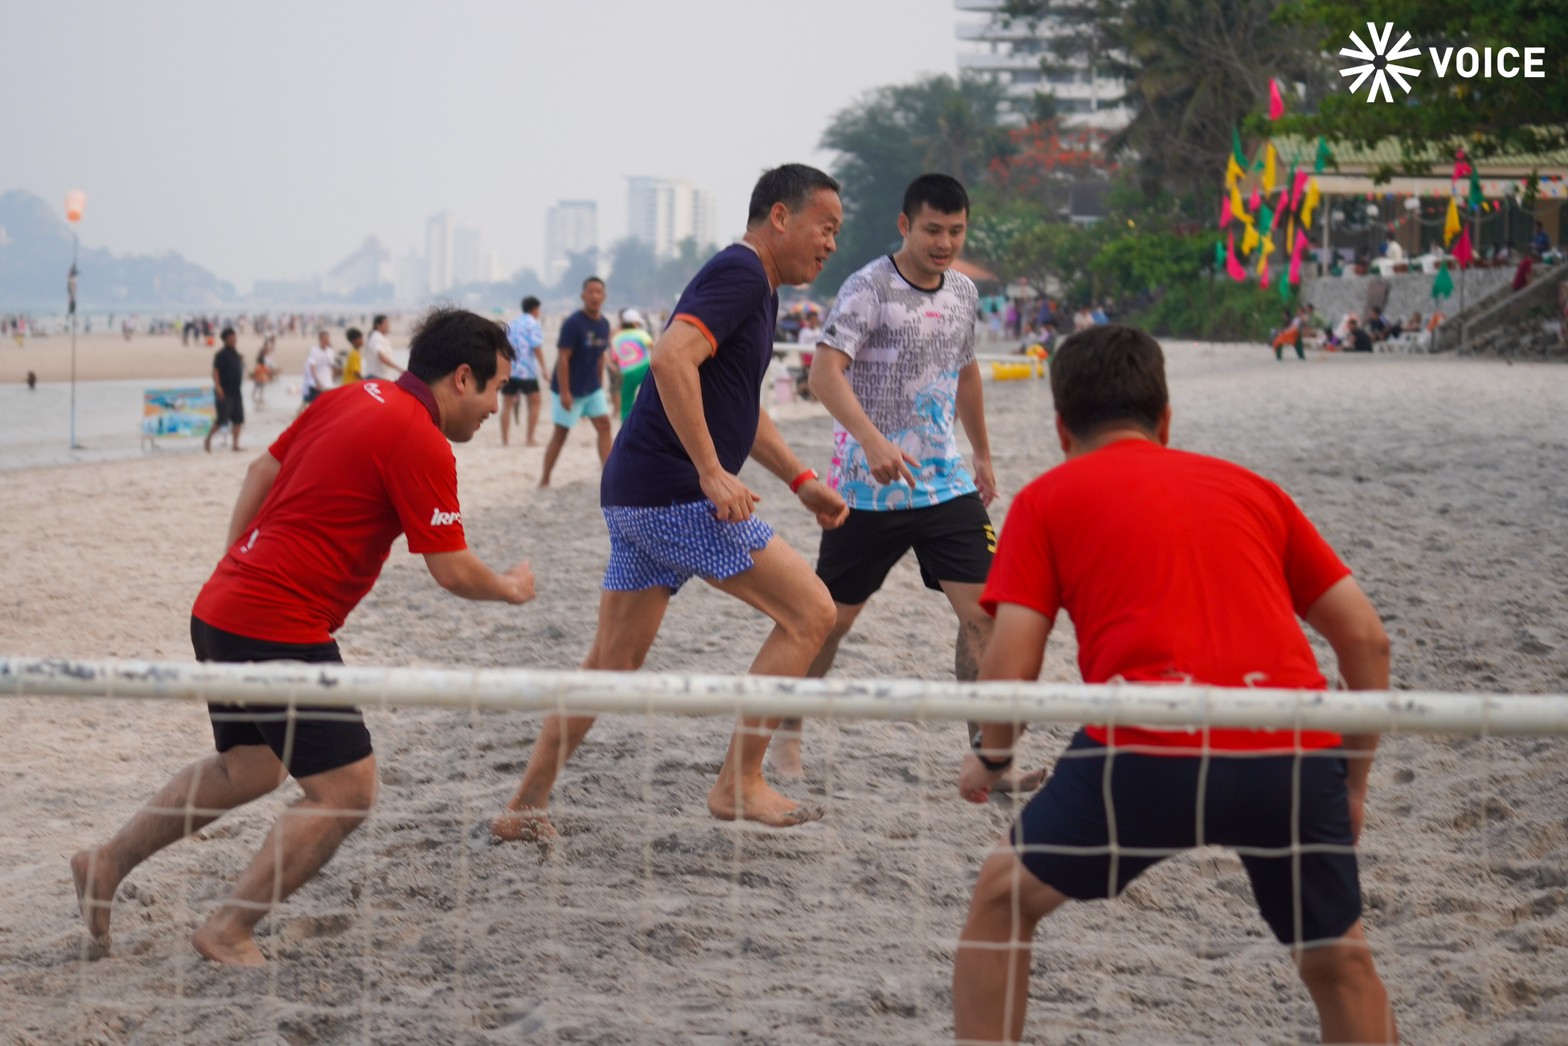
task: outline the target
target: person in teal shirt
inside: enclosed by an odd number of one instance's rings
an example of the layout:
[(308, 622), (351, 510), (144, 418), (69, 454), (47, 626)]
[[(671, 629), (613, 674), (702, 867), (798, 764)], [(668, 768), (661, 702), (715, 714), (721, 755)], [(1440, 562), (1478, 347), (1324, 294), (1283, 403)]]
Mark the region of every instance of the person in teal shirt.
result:
[(626, 308), (620, 314), (621, 329), (614, 335), (611, 345), (612, 354), (620, 373), (619, 417), (623, 425), (627, 421), (639, 388), (649, 371), (650, 357), (653, 339), (644, 328), (644, 319), (636, 308)]

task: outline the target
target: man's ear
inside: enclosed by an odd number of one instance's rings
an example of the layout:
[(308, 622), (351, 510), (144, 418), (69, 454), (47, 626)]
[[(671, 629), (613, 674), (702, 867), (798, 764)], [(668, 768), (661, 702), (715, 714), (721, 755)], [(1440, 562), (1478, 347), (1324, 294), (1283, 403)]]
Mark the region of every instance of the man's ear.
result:
[(1169, 446), (1169, 441), (1172, 412), (1171, 406), (1168, 402), (1162, 413), (1157, 429), (1157, 440), (1161, 446)]
[(1072, 450), (1072, 436), (1066, 425), (1062, 415), (1058, 413), (1055, 417), (1055, 426), (1061, 448), (1064, 454), (1070, 454)]

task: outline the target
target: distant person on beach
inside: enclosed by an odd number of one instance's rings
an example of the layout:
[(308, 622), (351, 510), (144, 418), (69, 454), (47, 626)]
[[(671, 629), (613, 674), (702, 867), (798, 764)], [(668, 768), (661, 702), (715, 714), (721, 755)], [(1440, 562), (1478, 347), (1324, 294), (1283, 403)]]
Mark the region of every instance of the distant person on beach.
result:
[[(791, 163), (764, 173), (751, 193), (745, 237), (711, 258), (687, 286), (653, 352), (652, 375), (644, 384), (601, 477), (601, 503), (610, 538), (610, 557), (603, 581), (596, 634), (583, 666), (587, 670), (630, 671), (642, 666), (674, 594), (694, 576), (769, 616), (775, 625), (750, 667), (755, 674), (803, 677), (835, 620), (831, 595), (801, 557), (753, 512), (758, 498), (737, 475), (748, 456), (784, 482), (824, 529), (839, 526), (848, 512), (843, 500), (796, 457), (760, 405), (761, 386), (770, 363), (778, 310), (777, 286), (805, 284), (819, 275), (840, 230), (842, 215), (837, 182), (814, 168)], [(762, 775), (763, 758), (778, 720), (742, 717), (706, 803), (713, 817), (787, 827), (821, 816), (772, 789)], [(530, 840), (547, 848), (556, 834), (545, 813), (556, 776), (593, 725), (593, 716), (546, 716), (517, 790), (491, 831), (500, 840)]]
[(1371, 353), (1373, 349), (1373, 340), (1371, 336), (1359, 323), (1353, 315), (1346, 320), (1346, 332), (1344, 340), (1345, 351)]
[(240, 439), (244, 418), (242, 387), (244, 372), (244, 362), (236, 347), (236, 335), (233, 327), (225, 327), (221, 333), (222, 345), (215, 354), (212, 365), (215, 400), (215, 419), (204, 440), (204, 450), (210, 452), (213, 438), (220, 429), (226, 426), (230, 427), (231, 447), (236, 452), (241, 450)]
[(587, 417), (595, 429), (601, 465), (607, 460), (612, 443), (608, 401), (604, 388), (605, 354), (609, 347), (611, 328), (601, 311), (606, 295), (604, 280), (590, 275), (581, 286), (582, 307), (563, 322), (557, 341), (557, 358), (550, 380), (553, 431), (544, 453), (540, 487), (548, 487), (557, 459), (572, 428), (582, 417)]
[(366, 349), (362, 355), (362, 371), (365, 379), (380, 378), (390, 378), (403, 372), (394, 355), (390, 339), (390, 321), (386, 315), (376, 315), (373, 320), (371, 333), (368, 338)]
[(334, 378), (334, 356), (331, 346), (329, 333), (323, 330), (318, 333), (318, 343), (309, 350), (305, 364), (304, 373), (302, 409), (309, 406), (322, 394), (336, 385)]
[(29, 390), (31, 391), (36, 389), (37, 381), (37, 377), (35, 371), (29, 370), (26, 375), (26, 383)]
[[(1292, 500), (1276, 484), (1228, 462), (1168, 448), (1171, 414), (1161, 347), (1142, 331), (1110, 324), (1069, 338), (1052, 359), (1050, 375), (1056, 432), (1067, 459), (1022, 490), (1011, 505), (982, 602), (997, 619), (980, 671), (984, 681), (1038, 680), (1056, 613), (1065, 608), (1073, 624), (1084, 681), (1323, 691), (1328, 686), (1298, 619), (1302, 618), (1333, 647), (1340, 675), (1352, 690), (1384, 690), (1389, 683), (1389, 643), (1378, 614), (1338, 557)], [(953, 985), (955, 1038), (965, 1042), (1022, 1042), (1033, 936), (1039, 922), (1067, 901), (1111, 898), (1165, 857), (1206, 844), (1237, 848), (1262, 918), (1291, 955), (1317, 1008), (1324, 1042), (1396, 1042), (1395, 1019), (1364, 934), (1356, 854), (1377, 737), (1306, 730), (1153, 728), (1115, 724), (1085, 727), (1074, 736), (1046, 784), (984, 861), (956, 954)], [(1011, 763), (1019, 725), (995, 721), (982, 727), (959, 775), (959, 793), (983, 803)]]
[(527, 413), (525, 446), (537, 446), (536, 432), (540, 409), (540, 378), (546, 368), (543, 352), (543, 332), (539, 317), (541, 302), (537, 297), (529, 295), (521, 300), (521, 314), (507, 326), (507, 335), (515, 353), (508, 382), (503, 389), (503, 408), (501, 418), (501, 437), (503, 446), (508, 444), (510, 426), (518, 420), (520, 401), (525, 402)]
[(615, 361), (619, 379), (619, 420), (623, 426), (626, 422), (641, 386), (649, 372), (651, 350), (654, 338), (644, 329), (643, 315), (636, 308), (626, 308), (619, 315), (620, 327), (611, 340), (611, 358)]
[[(512, 351), (500, 325), (469, 312), (437, 308), (412, 336), (409, 371), (395, 382), (379, 380), (327, 391), (249, 467), (229, 525), (227, 552), (196, 599), (189, 625), (197, 661), (342, 663), (334, 634), (375, 582), (400, 534), (441, 586), (461, 598), (522, 604), (534, 597), (534, 580), (527, 562), (498, 575), (467, 548), (450, 442), (467, 442), (496, 407)], [(120, 882), (147, 857), (215, 821), (222, 813), (269, 794), (292, 775), (305, 795), (280, 817), (229, 897), (196, 931), (192, 944), (208, 960), (258, 966), (266, 961), (253, 938), (254, 928), (272, 907), (310, 880), (368, 814), (378, 789), (370, 734), (354, 708), (210, 705), (216, 753), (181, 770), (105, 844), (78, 852), (70, 861), (83, 916), (91, 937), (107, 942), (113, 897)]]
[(264, 405), (266, 387), (276, 378), (275, 347), (275, 339), (270, 335), (264, 338), (251, 374), (253, 402), (258, 406)]
[(340, 381), (341, 385), (351, 385), (363, 379), (363, 360), (364, 334), (357, 328), (351, 327), (346, 330), (346, 339), (350, 347), (345, 357)]
[[(958, 618), (953, 670), (958, 681), (973, 681), (993, 623), (978, 602), (991, 562), (997, 536), (986, 508), (997, 494), (984, 409), (981, 373), (975, 350), (979, 295), (972, 280), (951, 268), (963, 250), (969, 219), (969, 196), (959, 180), (944, 174), (922, 174), (907, 186), (896, 225), (903, 241), (896, 253), (876, 258), (846, 279), (822, 328), (810, 377), (811, 391), (835, 420), (828, 484), (850, 507), (844, 526), (823, 532), (815, 568), (834, 600), (836, 621), (807, 674), (819, 678), (830, 672), (843, 639), (896, 564), (914, 552), (925, 588), (943, 594)], [(801, 720), (784, 720), (773, 756), (774, 768), (788, 776), (801, 776)], [(974, 453), (968, 468), (957, 441), (960, 423)]]

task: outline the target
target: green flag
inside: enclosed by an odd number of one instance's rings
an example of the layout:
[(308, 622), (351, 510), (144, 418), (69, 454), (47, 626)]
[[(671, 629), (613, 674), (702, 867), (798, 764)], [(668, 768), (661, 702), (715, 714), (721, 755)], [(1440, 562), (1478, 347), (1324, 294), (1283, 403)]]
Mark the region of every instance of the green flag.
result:
[(1291, 288), (1289, 280), (1283, 273), (1277, 282), (1279, 296), (1282, 302), (1288, 306), (1291, 298)]
[(1432, 289), (1432, 298), (1436, 300), (1451, 296), (1454, 290), (1453, 280), (1445, 263), (1435, 277)]
[(1233, 154), (1238, 165), (1244, 170), (1248, 167), (1248, 163), (1243, 149), (1238, 129), (1234, 124), (1232, 129), (1233, 147)]
[(1484, 197), (1478, 173), (1472, 165), (1469, 177), (1469, 189), (1468, 204), (1472, 210), (1478, 209), (1484, 201)]
[(1321, 174), (1332, 158), (1332, 155), (1327, 145), (1325, 138), (1321, 137), (1318, 139), (1314, 167), (1314, 173)]
[(1217, 270), (1226, 268), (1226, 254), (1224, 242), (1217, 239), (1215, 243), (1214, 254), (1214, 263)]

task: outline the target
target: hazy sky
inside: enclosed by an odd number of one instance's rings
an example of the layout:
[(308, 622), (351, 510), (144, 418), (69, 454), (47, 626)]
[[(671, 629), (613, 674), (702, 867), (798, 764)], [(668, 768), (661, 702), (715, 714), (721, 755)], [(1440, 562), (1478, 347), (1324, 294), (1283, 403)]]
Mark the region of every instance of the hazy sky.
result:
[(627, 176), (684, 177), (717, 193), (720, 231), (739, 234), (751, 185), (762, 168), (790, 160), (828, 164), (816, 146), (831, 116), (871, 88), (956, 69), (958, 13), (950, 0), (578, 0), (314, 2), (8, 2), (3, 17), (5, 55), (0, 71), (0, 191), (22, 187), (58, 205), (72, 187), (86, 190), (82, 242), (130, 254), (173, 249), (247, 290), (253, 279), (296, 278), (324, 272), (373, 233), (397, 255), (423, 244), (425, 220), (441, 210), (477, 225), (507, 270), (542, 265), (545, 208), (563, 197), (598, 199), (602, 242), (625, 236)]

